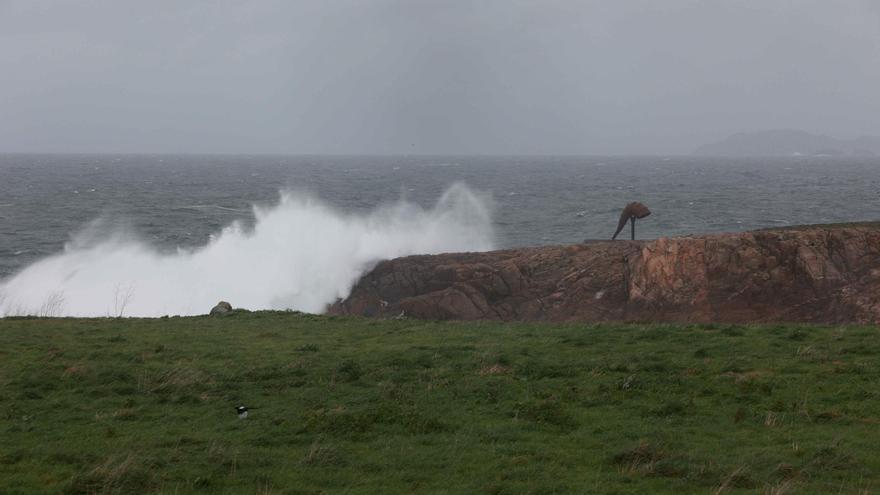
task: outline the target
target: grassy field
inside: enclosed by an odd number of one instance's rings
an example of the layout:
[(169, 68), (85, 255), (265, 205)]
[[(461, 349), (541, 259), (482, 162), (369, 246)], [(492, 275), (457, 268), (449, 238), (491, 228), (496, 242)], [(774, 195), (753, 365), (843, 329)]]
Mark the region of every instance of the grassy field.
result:
[[(877, 327), (585, 325), (456, 323), (323, 317), (291, 313), (258, 312), (218, 318), (108, 319), (0, 319), (0, 494), (67, 493), (483, 493), (701, 493), (876, 493), (880, 488), (880, 334)], [(238, 420), (233, 407), (242, 404), (254, 407), (248, 419)]]

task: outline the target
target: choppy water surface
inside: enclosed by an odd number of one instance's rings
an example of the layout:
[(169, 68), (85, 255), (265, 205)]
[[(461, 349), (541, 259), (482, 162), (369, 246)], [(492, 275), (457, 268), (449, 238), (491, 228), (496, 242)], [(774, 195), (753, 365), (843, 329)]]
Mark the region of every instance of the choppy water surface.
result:
[[(654, 212), (636, 227), (639, 238), (687, 234), (736, 231), (798, 224), (880, 219), (880, 158), (709, 159), (701, 157), (413, 157), (0, 155), (0, 276), (8, 284), (13, 274), (48, 256), (76, 249), (82, 250), (104, 243), (104, 251), (89, 253), (96, 258), (108, 258), (113, 244), (146, 251), (143, 269), (151, 270), (149, 259), (162, 259), (169, 274), (180, 270), (181, 255), (201, 250), (225, 235), (225, 244), (239, 250), (233, 255), (223, 250), (204, 264), (248, 263), (243, 254), (252, 249), (254, 258), (268, 256), (265, 251), (290, 249), (310, 260), (308, 249), (339, 250), (338, 256), (383, 256), (388, 254), (577, 242), (587, 238), (608, 238), (613, 233), (620, 210), (629, 201), (640, 200)], [(53, 294), (51, 270), (61, 272), (57, 283), (63, 285), (91, 267), (80, 258), (35, 270), (31, 280), (48, 280), (34, 291)], [(255, 204), (267, 212), (278, 212), (282, 190), (292, 199), (284, 208), (292, 217), (277, 216), (261, 231), (267, 242), (254, 243)], [(301, 294), (311, 289), (295, 286), (254, 306), (287, 307), (292, 293)], [(119, 280), (104, 281), (118, 288), (138, 286), (140, 274), (122, 274)], [(467, 185), (449, 198), (449, 188), (454, 183)], [(384, 246), (378, 252), (359, 250), (365, 244)], [(315, 207), (323, 213), (308, 216), (302, 211)], [(390, 250), (393, 243), (406, 244), (406, 249)], [(341, 234), (354, 229), (359, 235)], [(124, 266), (104, 270), (126, 270)]]

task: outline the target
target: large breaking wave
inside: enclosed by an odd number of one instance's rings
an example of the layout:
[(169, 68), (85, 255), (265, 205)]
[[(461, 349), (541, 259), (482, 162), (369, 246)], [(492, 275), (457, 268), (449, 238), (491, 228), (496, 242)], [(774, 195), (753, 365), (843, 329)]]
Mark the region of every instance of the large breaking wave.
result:
[(82, 233), (67, 244), (61, 253), (40, 260), (0, 284), (0, 316), (25, 315), (58, 316), (148, 316), (204, 314), (219, 300), (228, 300), (236, 307), (252, 309), (290, 309), (321, 313), (329, 303), (346, 296), (358, 278), (380, 260), (411, 254), (490, 250), (494, 240), (488, 201), (460, 183), (450, 187), (430, 210), (404, 200), (378, 208), (366, 215), (345, 214), (308, 195), (283, 192), (277, 206), (253, 208), (254, 228), (246, 228), (240, 222), (231, 223), (201, 248), (165, 253), (122, 232), (97, 238), (94, 234)]

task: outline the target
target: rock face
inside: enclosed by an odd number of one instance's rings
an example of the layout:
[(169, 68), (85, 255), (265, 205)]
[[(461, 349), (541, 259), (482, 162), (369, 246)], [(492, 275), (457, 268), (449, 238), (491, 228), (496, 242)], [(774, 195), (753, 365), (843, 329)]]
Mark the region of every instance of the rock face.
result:
[(210, 316), (224, 316), (229, 314), (232, 312), (232, 308), (231, 304), (225, 301), (221, 301), (210, 310)]
[(880, 323), (880, 223), (806, 226), (803, 227), (645, 241), (590, 242), (576, 245), (539, 247), (490, 252), (413, 256), (381, 262), (358, 282), (348, 298), (329, 307), (330, 314), (351, 314), (382, 317), (406, 316), (426, 319), (588, 321), (746, 322)]

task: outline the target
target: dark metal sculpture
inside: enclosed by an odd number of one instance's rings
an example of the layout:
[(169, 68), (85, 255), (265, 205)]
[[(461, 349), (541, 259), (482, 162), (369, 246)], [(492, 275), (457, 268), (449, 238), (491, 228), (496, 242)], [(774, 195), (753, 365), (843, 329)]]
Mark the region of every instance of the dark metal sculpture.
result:
[(631, 202), (625, 206), (620, 217), (617, 229), (612, 239), (612, 240), (616, 239), (617, 235), (622, 231), (628, 221), (631, 221), (631, 234), (633, 241), (635, 238), (635, 220), (647, 217), (651, 212), (645, 205), (639, 202)]

